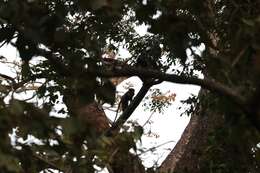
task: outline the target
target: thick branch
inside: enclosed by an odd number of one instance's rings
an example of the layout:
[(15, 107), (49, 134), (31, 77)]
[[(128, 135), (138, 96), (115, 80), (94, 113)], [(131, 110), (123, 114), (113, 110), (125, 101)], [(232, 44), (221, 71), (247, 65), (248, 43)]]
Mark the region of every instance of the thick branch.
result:
[(245, 106), (245, 99), (242, 97), (232, 89), (216, 81), (210, 79), (204, 78), (206, 79), (200, 79), (196, 77), (192, 77), (181, 75), (163, 73), (158, 71), (148, 69), (144, 69), (131, 67), (127, 67), (121, 68), (115, 68), (111, 70), (106, 69), (102, 69), (98, 71), (93, 72), (95, 73), (99, 73), (97, 74), (104, 77), (116, 77), (129, 76), (127, 77), (134, 76), (138, 76), (144, 78), (151, 78), (158, 79), (162, 81), (167, 81), (180, 84), (188, 84), (201, 86), (203, 88), (217, 93), (228, 97), (234, 102), (240, 106)]

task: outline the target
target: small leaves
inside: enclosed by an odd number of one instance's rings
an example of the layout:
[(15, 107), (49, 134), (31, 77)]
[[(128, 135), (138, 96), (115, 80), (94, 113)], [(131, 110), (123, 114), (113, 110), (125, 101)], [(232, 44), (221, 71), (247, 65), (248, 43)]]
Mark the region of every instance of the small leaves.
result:
[(170, 91), (166, 92), (167, 93), (163, 93), (158, 89), (153, 89), (152, 92), (152, 94), (146, 98), (151, 98), (151, 101), (147, 101), (144, 105), (146, 108), (153, 112), (157, 112), (162, 113), (164, 109), (171, 105), (173, 101), (174, 103), (176, 96), (176, 94), (174, 93), (170, 93)]
[(152, 99), (155, 100), (165, 102), (171, 102), (175, 101), (176, 95), (174, 92), (173, 94), (165, 95), (152, 96)]

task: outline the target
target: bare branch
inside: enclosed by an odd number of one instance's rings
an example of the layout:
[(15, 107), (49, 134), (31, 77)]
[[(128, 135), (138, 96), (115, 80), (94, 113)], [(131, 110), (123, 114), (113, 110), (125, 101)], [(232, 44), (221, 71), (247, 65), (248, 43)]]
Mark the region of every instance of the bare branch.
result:
[(170, 143), (171, 143), (175, 142), (173, 143), (177, 142), (172, 140), (170, 141), (168, 141), (158, 145), (150, 148), (144, 151), (137, 155), (139, 156), (148, 152), (151, 152), (158, 148), (159, 148)]
[(88, 71), (88, 72), (93, 73), (98, 73), (98, 75), (105, 77), (114, 77), (129, 76), (127, 77), (134, 76), (138, 76), (144, 78), (149, 78), (158, 79), (161, 81), (166, 81), (180, 84), (184, 84), (197, 85), (202, 87), (203, 88), (217, 93), (228, 97), (229, 98), (234, 102), (240, 106), (245, 106), (245, 98), (241, 96), (232, 89), (212, 79), (204, 78), (205, 79), (200, 79), (196, 77), (185, 76), (183, 75), (169, 74), (158, 71), (147, 69), (136, 68), (128, 66), (124, 66), (126, 67), (115, 68), (108, 70), (110, 69), (100, 69), (92, 72)]
[(0, 77), (5, 78), (3, 79), (9, 80), (14, 83), (15, 82), (14, 78), (11, 77), (7, 75), (3, 74), (0, 73)]
[(249, 47), (249, 45), (245, 45), (235, 58), (234, 61), (233, 61), (231, 66), (232, 68), (236, 66), (236, 65), (240, 60), (245, 53), (246, 51)]
[(46, 159), (45, 159), (39, 155), (35, 154), (31, 155), (38, 160), (42, 162), (49, 167), (50, 167), (57, 170), (61, 171), (65, 171), (63, 169), (57, 166), (57, 164), (53, 163)]
[(150, 121), (155, 112), (156, 111), (152, 111), (150, 115), (143, 125), (141, 126), (143, 127), (147, 125)]
[[(254, 105), (252, 99), (253, 101), (255, 97), (251, 99), (251, 102), (247, 100), (232, 89), (218, 82), (208, 78), (200, 79), (196, 77), (182, 76), (171, 74), (164, 73), (157, 71), (146, 69), (134, 68), (129, 66), (122, 68), (115, 68), (111, 70), (103, 69), (95, 72), (102, 76), (109, 77), (134, 76), (138, 76), (144, 78), (149, 78), (158, 79), (161, 81), (167, 81), (180, 84), (189, 84), (201, 86), (203, 88), (224, 96), (228, 97), (231, 101), (238, 105), (241, 110), (246, 114), (249, 120), (256, 129), (260, 130), (260, 120), (258, 110), (252, 112), (252, 105)], [(112, 128), (117, 128), (128, 119), (132, 112), (129, 105), (130, 110), (126, 110), (122, 115), (122, 119), (121, 116), (118, 121)], [(256, 94), (258, 99), (260, 94)], [(254, 108), (259, 106), (253, 106)], [(247, 106), (250, 104), (251, 106)]]

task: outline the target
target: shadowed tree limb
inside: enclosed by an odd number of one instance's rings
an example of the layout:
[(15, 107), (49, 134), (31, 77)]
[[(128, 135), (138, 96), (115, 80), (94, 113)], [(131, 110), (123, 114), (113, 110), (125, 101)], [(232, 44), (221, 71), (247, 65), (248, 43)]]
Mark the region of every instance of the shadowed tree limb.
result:
[(7, 75), (0, 73), (0, 77), (4, 79), (8, 80), (14, 83), (15, 81), (15, 79)]
[(118, 68), (110, 69), (101, 69), (90, 72), (91, 73), (96, 73), (101, 76), (106, 77), (114, 77), (129, 76), (127, 77), (134, 76), (138, 76), (144, 78), (150, 78), (157, 79), (161, 81), (166, 81), (175, 83), (180, 84), (188, 84), (200, 86), (203, 88), (217, 93), (228, 97), (234, 102), (240, 106), (245, 106), (246, 101), (244, 97), (243, 97), (237, 93), (231, 88), (227, 87), (227, 86), (220, 83), (211, 79), (206, 78), (202, 79), (195, 77), (180, 75), (163, 73), (163, 72), (153, 70), (149, 69), (144, 69), (127, 66)]

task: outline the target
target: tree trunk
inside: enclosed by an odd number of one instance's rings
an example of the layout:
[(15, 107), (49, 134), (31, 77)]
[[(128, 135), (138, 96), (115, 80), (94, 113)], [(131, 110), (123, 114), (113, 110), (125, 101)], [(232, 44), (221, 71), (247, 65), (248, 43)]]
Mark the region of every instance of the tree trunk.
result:
[[(259, 141), (259, 133), (254, 128), (250, 128), (250, 124), (244, 118), (240, 118), (239, 112), (229, 110), (225, 112), (213, 109), (217, 104), (222, 101), (221, 99), (209, 104), (205, 102), (210, 98), (214, 101), (214, 95), (201, 90), (200, 96), (201, 102), (197, 105), (197, 109), (191, 117), (191, 119), (181, 138), (175, 147), (160, 166), (159, 172), (193, 173), (209, 173), (219, 172), (228, 173), (233, 172), (240, 173), (250, 172), (255, 173), (260, 172), (259, 167), (259, 163), (254, 159), (253, 154), (258, 155), (252, 152), (252, 150)], [(231, 124), (229, 118), (235, 116), (236, 120), (232, 120)], [(234, 124), (235, 122), (239, 124)]]
[[(210, 113), (210, 111), (206, 112), (200, 109), (206, 109), (204, 108), (200, 108), (199, 104), (197, 109), (191, 117), (190, 121), (183, 133), (180, 139), (174, 148), (163, 162), (160, 167), (159, 172), (190, 172), (194, 173), (202, 171), (200, 170), (201, 164), (200, 166), (201, 157), (203, 153), (207, 146), (207, 139), (210, 133), (223, 122), (223, 116)], [(200, 91), (200, 97), (202, 97), (202, 92), (206, 91)], [(209, 114), (211, 115), (204, 115)]]

